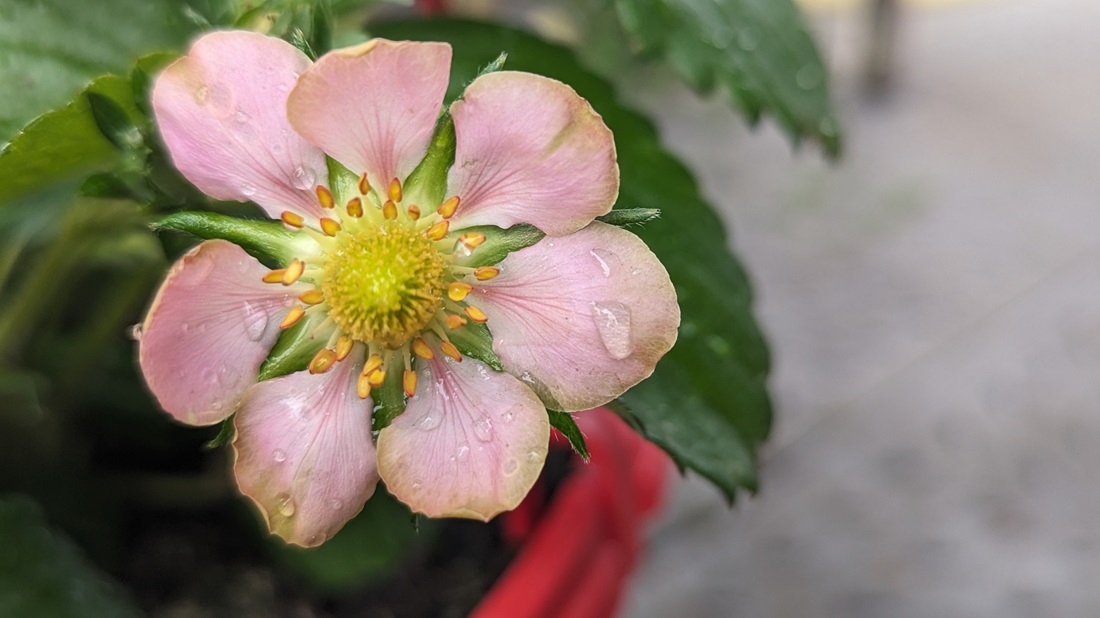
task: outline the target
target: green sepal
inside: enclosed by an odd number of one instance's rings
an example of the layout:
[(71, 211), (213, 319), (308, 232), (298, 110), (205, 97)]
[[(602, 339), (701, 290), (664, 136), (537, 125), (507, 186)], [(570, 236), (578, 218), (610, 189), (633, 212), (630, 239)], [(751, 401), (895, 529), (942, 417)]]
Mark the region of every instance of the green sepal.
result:
[(331, 157), (326, 157), (329, 171), (328, 176), (329, 188), (333, 195), (337, 205), (343, 205), (354, 196), (358, 196), (358, 182), (359, 176), (339, 162)]
[(289, 230), (280, 222), (243, 219), (206, 211), (182, 211), (165, 216), (151, 225), (154, 231), (171, 230), (185, 232), (203, 239), (222, 239), (233, 242), (264, 263), (270, 265), (285, 266), (308, 245), (311, 241), (299, 232)]
[(448, 172), (454, 163), (456, 143), (454, 124), (451, 115), (445, 111), (438, 120), (432, 140), (424, 157), (408, 177), (404, 185), (405, 202), (418, 205), (424, 210), (437, 208), (446, 198), (447, 180)]
[(496, 58), (479, 71), (478, 77), (491, 73), (497, 72), (503, 69), (508, 57), (508, 53), (502, 51)]
[(565, 436), (569, 441), (574, 451), (587, 463), (590, 457), (583, 434), (570, 413), (547, 408), (550, 425), (555, 428)]
[(372, 390), (372, 398), (375, 405), (372, 419), (374, 431), (379, 431), (387, 426), (404, 411), (406, 404), (405, 395), (403, 389), (403, 366), (399, 363), (391, 363), (382, 385)]
[(258, 380), (262, 381), (285, 375), (306, 369), (314, 356), (324, 347), (328, 340), (329, 332), (317, 332), (317, 327), (327, 317), (319, 313), (312, 313), (305, 316), (296, 324), (282, 332), (258, 372)]
[(620, 227), (625, 227), (645, 224), (660, 217), (661, 213), (660, 209), (652, 208), (627, 208), (613, 210), (604, 215), (597, 217), (596, 220), (612, 225)]
[(206, 449), (213, 450), (231, 442), (235, 436), (234, 414), (223, 420), (215, 437), (204, 445)]
[(482, 361), (497, 371), (504, 371), (500, 359), (492, 349), (492, 334), (486, 325), (470, 322), (465, 326), (448, 332), (448, 337), (462, 355)]
[(510, 253), (533, 245), (540, 241), (546, 235), (542, 231), (530, 224), (516, 224), (506, 230), (495, 226), (478, 226), (461, 229), (462, 233), (477, 232), (485, 234), (487, 240), (469, 255), (456, 260), (455, 265), (474, 268), (496, 264), (500, 262)]

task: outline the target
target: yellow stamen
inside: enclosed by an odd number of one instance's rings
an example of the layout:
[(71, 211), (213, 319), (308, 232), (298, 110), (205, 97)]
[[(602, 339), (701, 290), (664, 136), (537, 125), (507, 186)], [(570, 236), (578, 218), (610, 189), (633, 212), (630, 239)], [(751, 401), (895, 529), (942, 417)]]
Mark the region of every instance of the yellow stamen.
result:
[(306, 310), (301, 306), (294, 306), (280, 324), (279, 328), (284, 330), (291, 327), (299, 321), (303, 316)]
[(388, 187), (387, 194), (390, 200), (394, 202), (400, 202), (402, 198), (402, 190), (400, 182), (397, 178), (393, 178)]
[(330, 209), (334, 207), (335, 203), (332, 193), (328, 188), (318, 185), (315, 190), (321, 208)]
[(368, 180), (367, 174), (365, 172), (361, 174), (358, 183), (358, 189), (361, 195), (366, 195), (370, 190), (371, 186)]
[(479, 308), (471, 305), (464, 308), (464, 313), (472, 320), (477, 323), (482, 324), (486, 323), (488, 318)]
[(420, 208), (415, 205), (410, 205), (407, 210), (409, 217), (414, 221), (419, 219), (421, 214)]
[(283, 285), (291, 285), (299, 279), (303, 273), (305, 268), (305, 263), (294, 257), (283, 273), (282, 281)]
[(356, 197), (351, 199), (347, 204), (346, 209), (349, 216), (359, 218), (363, 216), (363, 210), (361, 198)]
[(467, 322), (465, 318), (459, 315), (452, 314), (448, 314), (444, 320), (447, 327), (452, 330), (465, 326)]
[(329, 218), (320, 218), (320, 227), (325, 234), (329, 236), (335, 236), (342, 229), (340, 224), (336, 220)]
[(458, 241), (464, 245), (467, 249), (472, 250), (484, 243), (486, 241), (486, 237), (483, 233), (477, 232), (469, 232), (459, 236)]
[(372, 354), (367, 360), (361, 373), (363, 376), (368, 376), (380, 368), (383, 364), (383, 360), (379, 354)]
[(290, 227), (300, 229), (304, 226), (304, 220), (302, 216), (289, 211), (284, 211), (280, 217), (283, 223)]
[(417, 376), (416, 371), (406, 370), (403, 375), (403, 388), (406, 396), (411, 397), (415, 394), (417, 382)]
[(326, 348), (319, 351), (310, 363), (308, 369), (311, 374), (317, 374), (324, 373), (331, 369), (338, 360), (336, 352), (330, 349)]
[(417, 356), (426, 360), (430, 360), (434, 359), (434, 353), (422, 337), (418, 337), (412, 342), (411, 346), (412, 350)]
[(441, 341), (440, 346), (443, 353), (457, 362), (462, 362), (462, 355), (452, 343), (448, 341)]
[(264, 275), (262, 279), (264, 283), (281, 283), (286, 269), (274, 269)]
[(365, 399), (369, 397), (371, 388), (369, 376), (361, 375), (357, 378), (356, 389), (357, 394), (360, 399)]
[(448, 285), (447, 295), (452, 300), (456, 302), (460, 302), (465, 299), (468, 293), (472, 290), (472, 286), (467, 283), (459, 281), (454, 281)]
[(460, 202), (460, 198), (457, 196), (453, 196), (442, 203), (436, 211), (445, 219), (448, 219), (454, 215)]
[(398, 214), (397, 209), (395, 203), (391, 200), (387, 200), (384, 204), (382, 208), (383, 217), (388, 220), (393, 220), (397, 218)]
[(344, 335), (339, 337), (335, 346), (336, 361), (342, 361), (349, 355), (352, 350), (354, 343), (352, 339)]
[(386, 373), (385, 371), (379, 369), (371, 373), (368, 378), (369, 383), (371, 386), (376, 388), (382, 385), (385, 379)]
[(426, 237), (434, 241), (443, 239), (449, 231), (449, 222), (445, 220), (443, 221), (439, 221), (428, 228), (425, 233)]
[(487, 266), (482, 266), (474, 270), (474, 275), (478, 280), (483, 281), (489, 280), (499, 275), (500, 271), (499, 267)]
[(317, 289), (312, 289), (302, 293), (298, 298), (300, 301), (308, 305), (314, 305), (322, 303), (324, 301), (324, 297), (322, 291)]

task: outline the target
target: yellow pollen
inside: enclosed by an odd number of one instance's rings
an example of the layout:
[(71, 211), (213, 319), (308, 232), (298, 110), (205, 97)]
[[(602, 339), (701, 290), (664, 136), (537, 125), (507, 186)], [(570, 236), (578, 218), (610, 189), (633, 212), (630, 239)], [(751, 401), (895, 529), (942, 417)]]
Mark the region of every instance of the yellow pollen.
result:
[(446, 267), (443, 257), (430, 241), (404, 225), (391, 221), (352, 232), (346, 231), (336, 238), (338, 245), (329, 255), (325, 266), (322, 289), (331, 317), (345, 334), (357, 341), (375, 342), (389, 349), (396, 349), (420, 333), (439, 309), (445, 289), (444, 278)]
[(411, 397), (415, 394), (417, 382), (417, 375), (415, 371), (407, 370), (404, 373), (402, 382), (404, 391), (407, 397)]
[(387, 194), (390, 200), (394, 202), (400, 202), (402, 198), (402, 188), (400, 182), (397, 178), (393, 178), (390, 183), (387, 190)]
[(409, 217), (414, 221), (419, 219), (421, 215), (421, 211), (419, 207), (415, 205), (410, 205), (407, 210)]
[(430, 360), (434, 359), (434, 354), (432, 350), (421, 336), (412, 341), (411, 349), (417, 356), (426, 360)]
[(361, 199), (357, 197), (350, 199), (346, 206), (346, 210), (349, 216), (356, 218), (362, 217), (364, 212)]
[(264, 283), (282, 283), (283, 277), (285, 273), (285, 269), (274, 269), (265, 274), (262, 279)]
[(484, 266), (476, 269), (475, 268), (474, 275), (478, 280), (483, 281), (489, 280), (499, 275), (500, 271), (499, 267), (488, 266)]
[(448, 341), (442, 341), (440, 345), (442, 352), (449, 357), (458, 362), (462, 362), (462, 355), (452, 343)]
[(483, 233), (477, 232), (468, 232), (459, 236), (458, 241), (464, 245), (467, 249), (472, 250), (484, 243), (486, 241), (486, 237)]
[(376, 388), (382, 385), (384, 381), (386, 376), (386, 372), (380, 369), (371, 373), (368, 377), (368, 381), (371, 386)]
[(305, 309), (300, 306), (294, 306), (280, 324), (279, 328), (284, 330), (291, 327), (299, 321), (305, 313)]
[(472, 320), (477, 323), (482, 324), (486, 323), (488, 319), (486, 315), (477, 307), (471, 305), (464, 308), (464, 313)]
[(320, 227), (325, 234), (329, 236), (335, 236), (342, 228), (340, 224), (335, 220), (327, 217), (320, 219)]
[(298, 280), (304, 272), (305, 266), (304, 262), (294, 257), (283, 273), (282, 281), (283, 285), (289, 286)]
[(346, 336), (340, 336), (335, 347), (336, 361), (342, 361), (351, 353), (354, 344), (353, 340)]
[(336, 352), (330, 349), (326, 348), (319, 351), (310, 363), (308, 369), (311, 374), (317, 374), (324, 373), (331, 369), (338, 360)]
[(369, 193), (371, 186), (368, 180), (367, 174), (365, 172), (360, 175), (358, 182), (358, 190), (361, 195), (365, 195)]
[(460, 198), (457, 196), (453, 196), (442, 203), (436, 211), (445, 219), (448, 219), (454, 215), (460, 202)]
[(436, 223), (429, 227), (425, 232), (425, 236), (431, 240), (435, 241), (443, 239), (449, 231), (449, 222), (445, 220)]
[(333, 196), (329, 189), (323, 186), (319, 185), (315, 189), (319, 204), (322, 208), (329, 209), (333, 208), (335, 204)]
[(448, 314), (444, 320), (447, 327), (452, 330), (465, 326), (467, 323), (466, 319), (460, 315)]
[(360, 399), (365, 399), (369, 397), (371, 388), (369, 376), (361, 375), (357, 378), (356, 389), (357, 394)]
[(319, 304), (325, 300), (323, 294), (320, 290), (312, 289), (302, 293), (298, 298), (300, 301), (308, 305), (314, 305)]
[(387, 200), (384, 204), (382, 208), (383, 217), (388, 220), (393, 220), (397, 218), (398, 214), (397, 208), (393, 200)]
[(449, 284), (447, 292), (448, 297), (455, 302), (459, 302), (466, 298), (467, 294), (472, 290), (472, 286), (466, 282), (456, 281)]
[(299, 229), (304, 226), (304, 221), (303, 217), (295, 213), (288, 211), (284, 211), (280, 217), (284, 224), (290, 227)]

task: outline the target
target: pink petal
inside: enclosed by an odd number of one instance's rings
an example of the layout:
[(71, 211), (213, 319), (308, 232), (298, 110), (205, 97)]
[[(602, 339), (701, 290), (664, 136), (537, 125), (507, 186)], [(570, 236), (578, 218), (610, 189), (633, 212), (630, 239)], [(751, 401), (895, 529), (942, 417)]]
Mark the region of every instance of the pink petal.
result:
[(549, 78), (521, 72), (496, 72), (477, 78), (451, 107), (457, 140), (455, 164), (448, 177), (448, 195), (460, 195), (461, 203), (453, 224), (460, 227), (489, 224), (506, 228), (517, 223), (530, 223), (551, 235), (565, 235), (585, 226), (597, 216), (607, 213), (617, 198), (619, 175), (613, 136), (601, 117), (571, 87)]
[(366, 43), (327, 54), (302, 75), (288, 102), (290, 121), (302, 135), (356, 173), (366, 172), (373, 184), (383, 186), (393, 178), (404, 179), (422, 158), (432, 135), (448, 83), (451, 47), (443, 43), (393, 42), (382, 39), (374, 39)]
[(214, 32), (197, 40), (188, 54), (168, 67), (156, 81), (152, 101), (159, 129), (173, 161), (183, 175), (205, 193), (219, 200), (254, 201), (274, 218), (286, 210), (316, 217), (321, 213), (314, 192), (316, 184), (327, 184), (327, 165), (323, 152), (303, 140), (291, 127), (286, 116), (286, 100), (299, 75), (311, 65), (306, 56), (282, 40), (250, 32)]
[(532, 385), (549, 406), (568, 411), (586, 410), (608, 402), (651, 374), (657, 362), (674, 344), (680, 317), (675, 291), (663, 266), (638, 237), (615, 226), (596, 222), (566, 237), (548, 237), (533, 246), (508, 255), (497, 278), (478, 284), (467, 300), (484, 311), (494, 338), (493, 345), (506, 370)]
[(431, 517), (464, 517), (487, 521), (499, 513), (516, 507), (537, 479), (548, 450), (549, 426), (544, 407), (530, 389), (508, 374), (495, 372), (478, 361), (469, 358), (458, 364), (438, 354), (436, 359), (420, 370), (416, 396), (410, 399), (406, 410), (378, 435), (378, 459), (379, 471), (390, 492), (414, 510)]
[(177, 420), (192, 425), (207, 425), (217, 423), (232, 414), (242, 394), (257, 378), (257, 371), (279, 334), (278, 325), (286, 314), (293, 297), (304, 289), (298, 285), (287, 287), (262, 283), (261, 278), (269, 270), (236, 245), (223, 240), (211, 240), (200, 244), (178, 260), (169, 272), (149, 310), (142, 327), (139, 346), (139, 361), (146, 383), (162, 407)]
[(304, 371), (259, 383), (248, 391), (234, 420), (238, 432), (233, 444), (236, 455), (234, 469), (240, 491), (257, 503), (272, 532), (291, 543), (311, 548), (323, 543), (359, 512), (374, 491), (378, 480), (371, 426), (372, 401), (356, 396), (355, 380), (362, 363), (362, 352), (358, 351), (327, 373), (314, 375)]

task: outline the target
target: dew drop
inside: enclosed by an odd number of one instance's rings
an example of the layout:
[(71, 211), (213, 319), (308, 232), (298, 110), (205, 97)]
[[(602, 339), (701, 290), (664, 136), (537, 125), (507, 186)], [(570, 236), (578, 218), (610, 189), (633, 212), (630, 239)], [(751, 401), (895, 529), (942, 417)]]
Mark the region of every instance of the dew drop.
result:
[(313, 534), (308, 537), (306, 543), (310, 546), (314, 546), (319, 544), (323, 540), (320, 534)]
[(287, 457), (286, 452), (280, 449), (275, 449), (272, 454), (272, 458), (275, 462), (280, 463), (284, 462)]
[(537, 450), (532, 450), (527, 453), (527, 459), (532, 462), (540, 460), (542, 457), (542, 453)]
[(481, 416), (474, 422), (474, 432), (476, 437), (481, 441), (486, 442), (492, 439), (493, 428), (491, 420), (487, 417)]
[(255, 195), (257, 190), (255, 185), (248, 183), (244, 183), (241, 187), (241, 192), (243, 196), (247, 197), (251, 197)]
[(412, 484), (412, 488), (415, 489), (419, 489), (422, 485), (421, 481), (417, 480), (414, 480)]
[(132, 340), (140, 342), (142, 337), (143, 331), (143, 323), (137, 323), (130, 327), (128, 331), (128, 335)]
[(603, 344), (612, 358), (617, 360), (626, 358), (634, 351), (631, 329), (631, 314), (629, 308), (622, 303), (615, 301), (610, 302), (592, 302), (592, 314)]
[(302, 190), (309, 190), (313, 188), (316, 177), (316, 175), (312, 170), (299, 165), (293, 171), (292, 185), (296, 188)]
[(511, 475), (515, 473), (518, 469), (519, 465), (517, 459), (509, 459), (504, 463), (502, 471), (506, 475)]
[(246, 124), (251, 118), (247, 113), (240, 109), (238, 109), (234, 114), (234, 120), (239, 124)]
[(276, 496), (276, 504), (278, 512), (285, 517), (292, 517), (297, 509), (293, 499), (287, 493), (281, 493)]
[(506, 423), (510, 423), (514, 420), (515, 416), (514, 408), (508, 410), (501, 415), (501, 420)]
[(424, 431), (429, 431), (438, 427), (441, 422), (441, 417), (437, 415), (433, 415), (429, 413), (421, 417), (417, 424), (418, 428)]
[(201, 105), (205, 104), (209, 92), (209, 88), (203, 84), (197, 88), (194, 92), (194, 96), (196, 101)]
[(468, 459), (470, 451), (470, 447), (465, 443), (461, 443), (458, 447), (456, 451), (456, 456), (458, 461), (464, 461)]
[(611, 268), (608, 262), (612, 255), (605, 250), (599, 249), (594, 249), (590, 250), (590, 254), (598, 263), (605, 277), (609, 277), (611, 273)]
[(331, 499), (329, 503), (330, 508), (337, 511), (342, 509), (344, 505), (342, 501), (338, 499)]
[(255, 304), (246, 301), (242, 307), (242, 311), (244, 320), (246, 335), (250, 341), (257, 341), (261, 340), (268, 325), (268, 317), (266, 313), (258, 308)]

